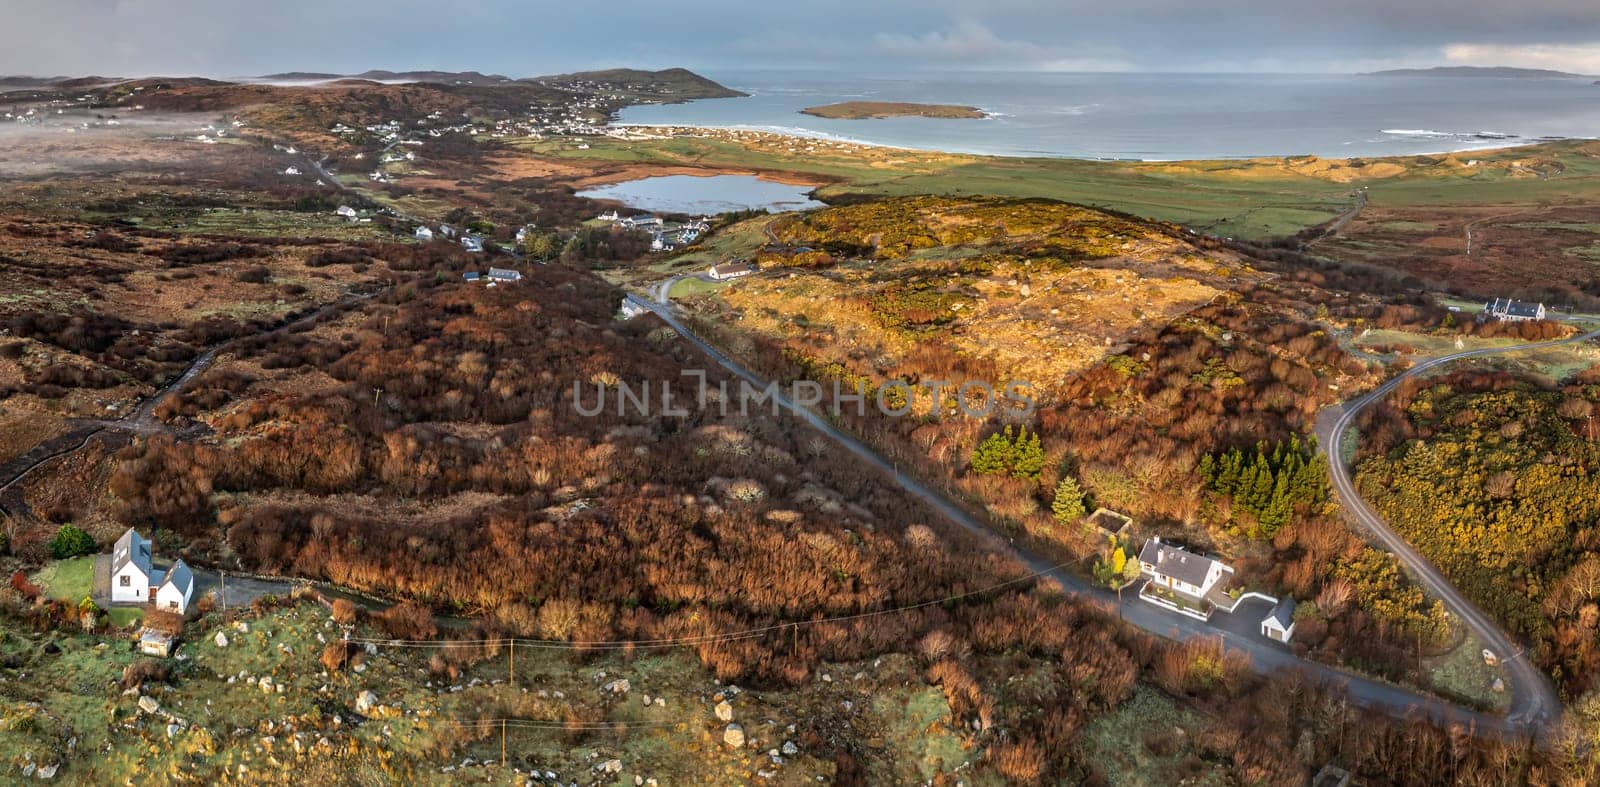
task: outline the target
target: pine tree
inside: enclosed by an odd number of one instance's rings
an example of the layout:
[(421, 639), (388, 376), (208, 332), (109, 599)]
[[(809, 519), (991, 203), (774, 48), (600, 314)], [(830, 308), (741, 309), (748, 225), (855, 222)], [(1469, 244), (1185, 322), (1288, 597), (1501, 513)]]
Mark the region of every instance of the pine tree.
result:
[(1082, 519), (1086, 514), (1085, 496), (1077, 481), (1069, 475), (1061, 480), (1055, 491), (1055, 498), (1052, 504), (1052, 512), (1056, 520), (1061, 523), (1068, 523)]

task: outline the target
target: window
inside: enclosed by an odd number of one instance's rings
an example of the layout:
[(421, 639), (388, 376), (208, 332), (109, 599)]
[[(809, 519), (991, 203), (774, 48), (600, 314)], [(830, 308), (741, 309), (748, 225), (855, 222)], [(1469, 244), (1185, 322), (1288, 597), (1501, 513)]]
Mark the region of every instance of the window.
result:
[(178, 601), (169, 601), (169, 609), (177, 610), (178, 606)]
[(120, 577), (120, 585), (123, 587), (131, 587), (131, 579), (128, 575), (124, 575)]

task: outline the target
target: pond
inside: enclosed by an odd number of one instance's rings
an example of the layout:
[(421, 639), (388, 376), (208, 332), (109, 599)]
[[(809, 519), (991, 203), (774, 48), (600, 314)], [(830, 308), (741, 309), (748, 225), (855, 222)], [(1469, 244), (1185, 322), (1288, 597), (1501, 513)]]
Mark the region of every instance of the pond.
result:
[(805, 196), (810, 187), (784, 184), (747, 175), (724, 175), (708, 176), (672, 175), (648, 177), (578, 192), (578, 196), (594, 199), (618, 201), (632, 208), (654, 212), (710, 215), (744, 210), (763, 209), (774, 212), (801, 210), (824, 207), (822, 203)]

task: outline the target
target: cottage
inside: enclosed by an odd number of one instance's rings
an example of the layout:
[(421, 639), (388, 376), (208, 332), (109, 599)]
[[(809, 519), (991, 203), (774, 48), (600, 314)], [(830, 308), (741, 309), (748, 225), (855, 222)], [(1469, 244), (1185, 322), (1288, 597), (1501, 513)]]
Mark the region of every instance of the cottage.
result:
[(335, 210), (336, 214), (342, 217), (353, 219), (357, 216), (357, 211), (352, 207), (345, 205), (341, 205)]
[(1291, 598), (1286, 598), (1276, 604), (1266, 617), (1261, 621), (1261, 631), (1262, 635), (1278, 642), (1287, 644), (1292, 637), (1295, 624), (1293, 618), (1296, 602)]
[(1142, 572), (1149, 577), (1152, 584), (1195, 599), (1202, 599), (1216, 587), (1225, 574), (1233, 574), (1233, 569), (1214, 559), (1189, 552), (1181, 547), (1164, 543), (1157, 537), (1146, 542), (1139, 553), (1139, 561)]
[[(301, 174), (301, 171), (296, 167), (290, 166), (285, 169), (283, 173), (286, 176), (297, 176)], [(210, 142), (210, 140), (202, 140), (205, 141)]]
[(713, 266), (708, 269), (708, 276), (715, 281), (722, 281), (737, 278), (748, 275), (756, 271), (755, 267), (745, 262), (731, 262)]
[(483, 240), (475, 236), (465, 236), (460, 239), (460, 244), (464, 250), (474, 253), (478, 253), (483, 251)]
[(1544, 304), (1497, 298), (1485, 305), (1483, 314), (1489, 318), (1501, 321), (1510, 321), (1515, 322), (1544, 320), (1546, 316), (1546, 310)]
[(468, 271), (463, 274), (464, 281), (471, 283), (479, 281), (481, 277), (479, 273), (475, 271)]
[(458, 233), (455, 228), (448, 224), (440, 224), (437, 233), (441, 238), (454, 239)]
[(111, 572), (111, 600), (113, 604), (142, 604), (147, 603), (152, 585), (151, 544), (131, 528), (115, 544), (112, 557)]
[(194, 591), (194, 575), (184, 561), (179, 558), (166, 573), (163, 579), (155, 588), (152, 594), (154, 604), (160, 609), (182, 614), (186, 613)]
[(434, 235), (432, 230), (426, 226), (418, 226), (414, 232), (415, 239), (422, 242), (427, 242), (432, 240)]
[(522, 277), (521, 273), (515, 270), (491, 267), (488, 272), (488, 276), (491, 281), (496, 282), (512, 283), (520, 281)]

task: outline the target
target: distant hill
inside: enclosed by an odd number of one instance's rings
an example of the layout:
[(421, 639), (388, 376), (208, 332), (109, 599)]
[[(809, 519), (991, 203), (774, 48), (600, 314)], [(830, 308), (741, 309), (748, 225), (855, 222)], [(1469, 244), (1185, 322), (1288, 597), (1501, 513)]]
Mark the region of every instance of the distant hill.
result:
[(286, 72), (261, 76), (257, 79), (272, 81), (322, 81), (340, 79), (345, 75), (331, 73), (317, 72)]
[[(525, 80), (547, 84), (576, 83), (580, 82), (614, 86), (624, 92), (646, 92), (656, 94), (666, 94), (682, 99), (732, 97), (744, 97), (748, 94), (728, 88), (714, 81), (683, 68), (672, 68), (656, 71), (633, 69), (613, 69), (544, 76)], [(630, 90), (630, 85), (641, 90)]]
[(1362, 76), (1395, 76), (1503, 78), (1546, 79), (1555, 79), (1582, 78), (1583, 75), (1555, 70), (1501, 67), (1449, 66), (1443, 67), (1400, 69), (1386, 70), (1367, 73)]

